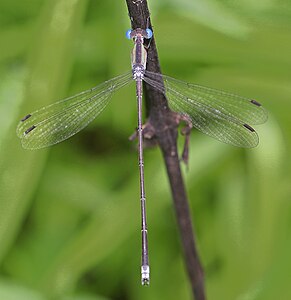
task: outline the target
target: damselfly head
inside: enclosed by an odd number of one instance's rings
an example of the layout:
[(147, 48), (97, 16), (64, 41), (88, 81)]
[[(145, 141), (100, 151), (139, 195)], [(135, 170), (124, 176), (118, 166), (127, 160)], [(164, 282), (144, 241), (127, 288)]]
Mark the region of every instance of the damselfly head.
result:
[(137, 38), (138, 36), (143, 38), (148, 39), (152, 38), (153, 34), (152, 30), (148, 28), (146, 30), (138, 28), (134, 29), (136, 30), (132, 30), (130, 29), (126, 31), (126, 35), (127, 39)]

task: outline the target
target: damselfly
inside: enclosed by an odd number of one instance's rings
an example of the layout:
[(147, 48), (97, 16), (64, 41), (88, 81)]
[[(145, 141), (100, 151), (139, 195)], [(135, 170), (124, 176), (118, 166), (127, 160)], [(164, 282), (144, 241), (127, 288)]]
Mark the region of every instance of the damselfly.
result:
[(132, 53), (132, 70), (122, 75), (105, 82), (93, 88), (40, 109), (27, 115), (22, 119), (17, 128), (17, 134), (21, 140), (23, 147), (27, 149), (38, 149), (58, 143), (70, 137), (80, 131), (101, 113), (108, 104), (113, 93), (130, 82), (135, 80), (138, 110), (138, 125), (137, 129), (140, 183), (140, 195), (142, 218), (142, 260), (141, 273), (143, 286), (149, 284), (149, 269), (146, 212), (146, 201), (144, 181), (143, 139), (142, 116), (142, 82), (144, 81), (164, 94), (167, 98), (171, 109), (181, 115), (187, 117), (195, 128), (223, 142), (242, 147), (255, 147), (258, 143), (258, 135), (250, 125), (264, 123), (267, 119), (267, 112), (258, 101), (221, 91), (193, 84), (186, 83), (161, 74), (154, 73), (146, 70), (147, 56), (147, 51), (143, 40), (152, 38), (152, 31), (148, 29), (144, 30), (139, 28), (127, 31), (127, 37), (134, 40), (134, 47)]

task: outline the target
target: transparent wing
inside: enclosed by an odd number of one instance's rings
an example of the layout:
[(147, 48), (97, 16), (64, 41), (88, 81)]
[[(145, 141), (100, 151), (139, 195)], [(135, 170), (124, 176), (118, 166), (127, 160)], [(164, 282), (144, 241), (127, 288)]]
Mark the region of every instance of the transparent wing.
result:
[(267, 119), (267, 112), (257, 101), (221, 91), (193, 84), (186, 83), (167, 76), (146, 71), (144, 80), (149, 84), (161, 91), (167, 96), (171, 109), (189, 117), (194, 127), (206, 134), (226, 143), (241, 147), (253, 147), (257, 146), (259, 140), (256, 131), (248, 124), (259, 124), (264, 123)]
[(93, 88), (82, 92), (74, 96), (62, 100), (40, 109), (24, 117), (20, 122), (17, 128), (17, 135), (21, 140), (23, 148), (30, 149), (37, 149), (46, 147), (60, 142), (74, 135), (85, 127), (102, 112), (107, 105), (113, 92), (124, 86), (133, 80), (132, 77), (131, 72), (126, 73), (126, 74), (116, 77)]

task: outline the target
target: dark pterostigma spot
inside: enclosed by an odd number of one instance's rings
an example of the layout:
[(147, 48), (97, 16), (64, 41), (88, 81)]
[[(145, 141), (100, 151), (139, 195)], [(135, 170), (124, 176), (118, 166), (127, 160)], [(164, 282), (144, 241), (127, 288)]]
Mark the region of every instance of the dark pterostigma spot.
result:
[(32, 126), (25, 131), (24, 133), (27, 134), (31, 132), (32, 130), (36, 128), (36, 126), (34, 125)]
[(22, 117), (21, 122), (23, 122), (32, 116), (30, 115), (32, 114), (30, 114), (26, 115), (23, 119)]
[(250, 102), (255, 105), (259, 107), (262, 106), (260, 103), (255, 100), (251, 100)]
[(253, 132), (255, 132), (255, 129), (251, 127), (251, 126), (247, 124), (244, 124), (242, 125), (250, 131)]

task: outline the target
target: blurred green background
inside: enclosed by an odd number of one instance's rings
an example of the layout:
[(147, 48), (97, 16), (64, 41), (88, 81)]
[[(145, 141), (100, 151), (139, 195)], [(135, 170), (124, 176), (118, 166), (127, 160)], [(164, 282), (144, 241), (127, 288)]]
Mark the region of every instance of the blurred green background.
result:
[[(159, 149), (147, 149), (145, 155), (146, 189), (147, 193), (151, 274), (151, 284), (149, 288), (140, 287), (140, 217), (137, 156), (134, 143), (128, 141), (136, 126), (136, 106), (133, 86), (123, 89), (114, 96), (110, 105), (90, 126), (69, 140), (45, 150), (33, 151), (23, 150), (16, 136), (15, 129), (19, 119), (33, 110), (96, 85), (130, 69), (130, 51), (133, 43), (125, 39), (125, 32), (130, 26), (125, 1), (53, 0), (0, 0), (0, 260), (0, 300), (64, 299), (68, 300), (119, 299), (191, 299), (191, 290), (187, 278), (168, 183)], [(149, 2), (162, 69), (164, 73), (179, 79), (233, 92), (261, 101), (270, 113), (268, 123), (256, 127), (260, 136), (260, 144), (256, 149), (246, 150), (222, 144), (194, 130), (192, 134), (189, 169), (183, 168), (193, 216), (199, 250), (205, 271), (208, 298), (218, 300), (291, 299), (291, 183), (290, 161), (291, 131), (290, 113), (291, 109), (291, 2), (286, 0), (238, 1), (159, 0)]]

